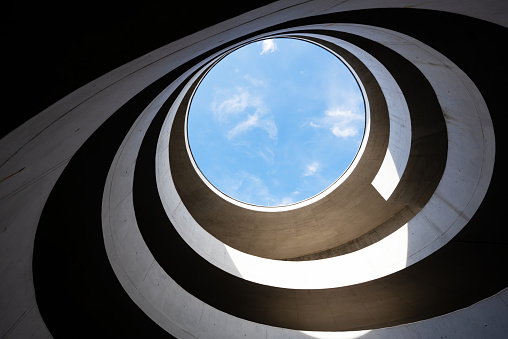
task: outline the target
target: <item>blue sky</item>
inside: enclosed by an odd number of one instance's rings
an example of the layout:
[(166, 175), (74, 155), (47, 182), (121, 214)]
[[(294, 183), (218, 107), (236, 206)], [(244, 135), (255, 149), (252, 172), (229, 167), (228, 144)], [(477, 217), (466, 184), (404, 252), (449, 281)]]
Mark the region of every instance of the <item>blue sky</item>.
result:
[(208, 180), (222, 192), (238, 200), (255, 205), (270, 206), (284, 205), (300, 201), (313, 196), (331, 185), (347, 168), (357, 152), (362, 139), (365, 119), (363, 98), (354, 77), (343, 63), (329, 52), (313, 44), (295, 39), (279, 38), (250, 44), (235, 51), (224, 58), (206, 75), (192, 99), (188, 120), (189, 144), (197, 165)]

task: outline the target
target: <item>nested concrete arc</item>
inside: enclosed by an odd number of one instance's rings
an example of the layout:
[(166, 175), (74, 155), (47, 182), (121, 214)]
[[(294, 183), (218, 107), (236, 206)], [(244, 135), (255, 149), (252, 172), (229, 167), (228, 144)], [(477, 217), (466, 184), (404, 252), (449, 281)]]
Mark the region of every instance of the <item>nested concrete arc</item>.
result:
[[(206, 179), (199, 180), (196, 166), (192, 167), (182, 141), (184, 128), (184, 118), (176, 115), (170, 152), (176, 160), (171, 168), (176, 188), (194, 219), (211, 234), (235, 248), (258, 256), (276, 259), (303, 258), (310, 255), (314, 257), (326, 253), (344, 251), (348, 243), (362, 244), (358, 239), (383, 224), (385, 234), (388, 227), (393, 231), (404, 224), (404, 220), (415, 215), (427, 201), (440, 179), (447, 151), (445, 123), (436, 97), (417, 69), (403, 60), (394, 62), (399, 68), (398, 76), (405, 79), (404, 89), (409, 97), (413, 119), (425, 121), (415, 123), (413, 129), (414, 140), (409, 161), (409, 170), (405, 171), (392, 198), (387, 202), (371, 184), (378, 172), (386, 152), (389, 132), (387, 113), (382, 117), (386, 102), (376, 80), (363, 64), (352, 53), (347, 53), (340, 47), (334, 47), (354, 63), (359, 81), (366, 84), (366, 99), (372, 119), (366, 129), (366, 137), (358, 156), (346, 175), (324, 192), (312, 199), (289, 207), (252, 209), (221, 198), (205, 185)], [(395, 81), (390, 83), (380, 76), (389, 95), (403, 95)], [(407, 131), (411, 125), (392, 125), (392, 136), (412, 133)], [(397, 226), (389, 220), (398, 213)], [(410, 143), (403, 145), (399, 141), (399, 148), (409, 149)], [(411, 174), (421, 180), (417, 186)], [(183, 103), (182, 116), (189, 101)], [(399, 111), (392, 109), (392, 117)], [(390, 60), (397, 57), (389, 53)], [(421, 173), (428, 173), (424, 180)], [(401, 105), (406, 105), (404, 98)]]
[[(409, 240), (413, 245), (410, 254), (407, 250), (407, 227), (394, 234), (391, 238), (354, 255), (339, 257), (314, 264), (310, 262), (304, 262), (288, 264), (276, 261), (263, 261), (255, 257), (242, 254), (229, 248), (226, 250), (223, 245), (214, 238), (209, 236), (194, 220), (192, 214), (187, 214), (184, 206), (176, 199), (177, 193), (170, 182), (171, 174), (166, 168), (170, 167), (165, 145), (169, 142), (169, 127), (163, 128), (162, 138), (159, 142), (159, 165), (162, 169), (158, 171), (159, 191), (167, 213), (179, 232), (193, 248), (206, 257), (213, 263), (220, 263), (223, 256), (223, 252), (228, 251), (230, 256), (235, 256), (236, 265), (232, 265), (231, 260), (226, 260), (221, 267), (230, 272), (234, 272), (241, 267), (242, 277), (249, 280), (274, 286), (287, 287), (293, 287), (319, 288), (339, 286), (365, 281), (388, 274), (405, 267), (409, 257), (413, 263), (415, 253), (419, 252), (424, 248), (428, 246), (429, 242), (438, 240), (442, 243), (445, 238), (452, 238), (450, 234), (437, 236), (434, 229), (423, 218), (419, 217), (419, 222), (413, 221), (410, 229), (418, 229), (421, 240), (416, 246), (414, 238)], [(403, 109), (402, 105), (403, 101), (397, 102), (393, 100), (393, 93), (402, 93), (395, 82), (391, 83), (384, 79), (391, 76), (386, 72), (377, 75), (382, 81), (385, 92), (390, 94), (392, 112)], [(385, 232), (391, 227), (392, 231), (403, 226), (406, 221), (399, 215), (388, 223), (384, 223), (378, 233)], [(183, 116), (187, 103), (175, 103)], [(350, 271), (352, 267), (358, 268), (355, 274), (342, 275), (338, 272)], [(384, 69), (380, 63), (374, 64), (372, 59), (371, 66), (379, 72)], [(183, 157), (177, 157), (179, 165), (189, 159), (182, 150)], [(422, 164), (436, 166), (437, 162), (423, 161)], [(335, 220), (335, 227), (340, 229), (340, 220)], [(176, 181), (185, 182), (193, 187), (189, 182), (176, 177)], [(369, 176), (360, 176), (368, 182)], [(263, 229), (269, 234), (268, 225)], [(172, 117), (167, 122), (168, 126), (172, 121)], [(185, 169), (186, 176), (191, 171)], [(212, 202), (205, 206), (215, 206)], [(310, 267), (320, 267), (318, 271)], [(197, 195), (207, 196), (206, 192)], [(401, 129), (392, 129), (400, 133)], [(199, 177), (194, 182), (200, 183)], [(405, 216), (401, 213), (404, 217), (408, 218), (407, 211)], [(395, 240), (402, 237), (402, 241)], [(181, 214), (188, 215), (182, 218)], [(196, 192), (194, 187), (191, 191)]]
[[(339, 3), (322, 0), (307, 2), (280, 1), (173, 42), (111, 72), (67, 96), (0, 140), (0, 213), (0, 272), (0, 334), (5, 338), (48, 337), (89, 337), (101, 332), (112, 337), (286, 338), (333, 337), (391, 338), (396, 337), (503, 337), (506, 333), (508, 271), (503, 269), (508, 258), (507, 231), (503, 224), (503, 179), (506, 165), (494, 160), (506, 142), (498, 126), (504, 117), (506, 84), (493, 79), (491, 75), (507, 73), (500, 46), (508, 26), (508, 5), (501, 1), (476, 2), (432, 1), (422, 4), (406, 1), (388, 1), (385, 6), (413, 8), (372, 8), (371, 2), (358, 0)], [(370, 129), (364, 148), (344, 181), (307, 205), (284, 211), (270, 212), (247, 209), (248, 213), (269, 213), (271, 217), (318, 206), (319, 222), (327, 218), (326, 208), (342, 198), (329, 199), (362, 172), (363, 161), (377, 164), (358, 177), (358, 195), (363, 189), (378, 195), (377, 203), (402, 207), (384, 220), (365, 215), (365, 229), (347, 239), (338, 236), (328, 243), (318, 236), (314, 244), (298, 252), (298, 234), (287, 238), (294, 243), (278, 253), (274, 246), (245, 246), (251, 233), (239, 233), (237, 242), (225, 223), (215, 223), (224, 229), (213, 235), (213, 205), (228, 206), (196, 176), (195, 186), (181, 186), (179, 166), (190, 166), (183, 132), (187, 100), (206, 69), (225, 53), (251, 40), (283, 35), (312, 41), (343, 57), (357, 75), (369, 97)], [(275, 234), (286, 226), (267, 222), (257, 226)], [(383, 125), (374, 121), (375, 109), (384, 109)], [(342, 222), (327, 224), (337, 230), (349, 228)], [(206, 194), (202, 211), (192, 200), (201, 201), (200, 193)], [(367, 159), (372, 146), (380, 148)], [(238, 221), (249, 224), (240, 213)]]
[[(288, 293), (293, 294), (297, 305), (300, 309), (311, 306), (306, 303), (304, 295), (312, 292), (309, 291), (299, 291), (291, 292), (278, 289), (274, 289), (270, 292), (268, 288), (259, 286), (251, 285), (246, 286), (233, 278), (229, 278), (215, 269), (208, 266), (208, 268), (203, 268), (198, 271), (210, 272), (208, 283), (214, 289), (219, 291), (224, 290), (232, 290), (236, 291), (234, 299), (240, 303), (236, 307), (226, 300), (218, 301), (210, 298), (202, 292), (199, 287), (193, 287), (188, 285), (190, 279), (180, 275), (184, 272), (176, 274), (178, 284), (184, 286), (186, 290), (191, 289), (193, 295), (200, 295), (200, 299), (215, 307), (226, 311), (233, 314), (239, 314), (257, 322), (268, 322), (268, 324), (276, 325), (284, 327), (291, 327), (291, 324), (299, 321), (291, 317), (284, 319), (278, 318), (277, 316), (266, 318), (259, 318), (263, 312), (260, 313), (248, 311), (254, 309), (264, 309), (273, 307), (278, 308), (282, 307), (280, 303), (285, 299), (284, 295)], [(169, 258), (174, 256), (163, 253), (168, 251), (167, 247), (169, 243), (157, 249), (161, 245), (157, 245), (154, 241), (161, 241), (158, 239), (176, 239), (167, 232), (170, 228), (170, 223), (166, 226), (161, 225), (162, 220), (156, 223), (152, 221), (150, 227), (145, 223), (145, 227), (141, 223), (148, 222), (147, 216), (142, 216), (149, 212), (153, 217), (155, 204), (149, 204), (152, 208), (143, 212), (144, 208), (139, 208), (140, 205), (134, 202), (134, 208), (140, 213), (137, 213), (137, 219), (140, 224), (140, 232), (137, 239), (135, 243), (129, 243), (128, 241), (124, 241), (124, 247), (136, 247), (134, 244), (141, 241), (141, 235), (150, 244), (149, 247), (155, 255), (154, 259), (147, 260), (146, 263), (151, 263), (140, 272), (148, 272), (145, 274), (154, 274), (151, 267), (159, 267), (153, 265), (155, 261), (162, 266), (159, 268), (153, 268), (154, 271), (159, 271), (158, 275), (160, 276), (160, 269), (170, 270), (175, 273), (174, 263), (165, 259)], [(324, 319), (330, 319), (331, 314), (326, 311), (321, 311), (318, 318), (315, 323), (307, 323), (307, 325), (300, 323), (297, 328), (325, 330), (353, 329), (349, 327), (341, 328), (329, 320), (323, 323)], [(370, 289), (364, 286), (360, 287), (352, 286), (351, 290), (347, 289), (334, 289), (315, 291), (315, 298), (322, 300), (328, 300), (331, 298), (343, 298), (343, 293), (349, 294), (358, 288), (365, 289)], [(186, 104), (182, 105), (182, 102), (188, 101), (192, 92), (192, 86), (196, 85), (198, 79), (194, 79), (192, 84), (187, 84), (187, 92), (180, 93), (180, 98), (170, 111), (177, 116), (179, 112), (183, 115), (186, 110)], [(158, 134), (159, 126), (153, 130), (153, 136), (147, 139), (152, 141), (144, 143), (146, 149), (153, 149), (155, 144), (154, 136)], [(363, 314), (359, 315), (348, 318), (348, 323), (359, 323), (372, 321), (364, 318)], [(391, 289), (386, 289), (386, 292), (381, 292), (383, 289), (378, 286), (379, 282), (377, 281), (367, 285), (376, 286), (377, 293), (385, 293), (392, 296), (396, 291)], [(147, 171), (149, 173), (154, 171), (150, 167), (146, 168), (142, 165), (143, 161), (138, 156), (138, 164), (139, 168), (135, 173)], [(188, 249), (179, 240), (180, 246), (173, 241), (170, 247), (177, 247), (181, 253), (187, 253)], [(177, 214), (175, 220), (182, 212), (182, 204), (176, 204)], [(156, 172), (160, 173), (169, 174), (168, 166)], [(379, 312), (376, 317), (383, 320), (383, 316), (389, 318), (394, 314), (384, 314), (382, 317)], [(165, 232), (156, 231), (153, 224), (158, 224)], [(291, 306), (284, 307), (284, 314), (291, 313)], [(271, 294), (272, 299), (269, 301), (262, 295)], [(125, 259), (125, 262), (136, 262), (135, 258)], [(357, 305), (363, 302), (355, 298), (353, 304)], [(366, 307), (370, 308), (370, 312), (374, 312), (375, 308), (370, 304)], [(137, 186), (146, 186), (146, 180), (138, 181), (142, 183)], [(393, 323), (394, 320), (385, 320), (382, 324)], [(137, 196), (144, 200), (148, 196), (139, 194)], [(371, 327), (380, 326), (371, 322), (367, 326)], [(168, 144), (165, 141), (159, 142), (159, 146)], [(180, 155), (188, 157), (184, 150)], [(167, 137), (169, 130), (162, 133)], [(172, 116), (165, 121), (172, 122)], [(161, 146), (162, 153), (165, 153), (164, 146)], [(417, 307), (418, 312), (423, 312), (421, 308)], [(123, 244), (117, 244), (116, 247), (121, 247)], [(180, 135), (185, 135), (181, 129)], [(152, 194), (157, 191), (152, 188)], [(166, 112), (162, 111), (157, 114), (163, 114)], [(258, 295), (253, 291), (259, 290)], [(406, 312), (410, 312), (406, 305)], [(169, 276), (163, 280), (168, 281)], [(135, 281), (134, 276), (130, 281)], [(153, 151), (147, 153), (153, 155)], [(183, 221), (186, 217), (180, 217)], [(409, 315), (414, 318), (417, 315)], [(126, 208), (127, 212), (132, 209)], [(313, 297), (313, 302), (316, 303), (316, 301)], [(180, 157), (179, 161), (184, 161)], [(249, 299), (244, 298), (249, 295)], [(132, 149), (130, 146), (126, 149)], [(321, 310), (323, 305), (319, 306)], [(240, 292), (243, 288), (244, 292)], [(157, 123), (162, 125), (162, 122)], [(152, 199), (147, 200), (152, 202)], [(129, 200), (126, 203), (130, 204)], [(310, 322), (310, 319), (305, 320)], [(169, 144), (171, 147), (171, 140)], [(186, 255), (189, 257), (190, 253)], [(250, 298), (254, 297), (254, 300)], [(399, 316), (396, 312), (396, 316)], [(419, 287), (422, 288), (421, 284)]]

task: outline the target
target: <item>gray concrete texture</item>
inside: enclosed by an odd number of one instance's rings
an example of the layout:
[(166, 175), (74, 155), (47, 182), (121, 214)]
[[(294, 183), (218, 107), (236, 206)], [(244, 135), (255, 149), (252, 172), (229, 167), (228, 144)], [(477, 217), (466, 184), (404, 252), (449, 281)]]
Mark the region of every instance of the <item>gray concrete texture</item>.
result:
[[(99, 332), (113, 337), (252, 338), (503, 338), (508, 334), (507, 249), (499, 199), (501, 164), (494, 158), (505, 142), (497, 126), (503, 107), (499, 94), (507, 85), (488, 81), (483, 69), (497, 67), (476, 62), (485, 55), (465, 44), (442, 42), (439, 27), (457, 26), (456, 41), (483, 41), (507, 36), (508, 4), (503, 1), (383, 1), (299, 1), (274, 2), (175, 40), (113, 70), (70, 93), (0, 139), (0, 332), (1, 338), (88, 337)], [(281, 36), (306, 39), (338, 55), (350, 68), (361, 85), (367, 104), (367, 129), (361, 150), (347, 174), (320, 196), (288, 208), (252, 208), (218, 195), (196, 172), (185, 141), (185, 119), (192, 94), (206, 70), (229, 51), (253, 40)], [(484, 37), (461, 37), (460, 29), (485, 33)], [(433, 27), (414, 28), (415, 22), (435, 20)]]

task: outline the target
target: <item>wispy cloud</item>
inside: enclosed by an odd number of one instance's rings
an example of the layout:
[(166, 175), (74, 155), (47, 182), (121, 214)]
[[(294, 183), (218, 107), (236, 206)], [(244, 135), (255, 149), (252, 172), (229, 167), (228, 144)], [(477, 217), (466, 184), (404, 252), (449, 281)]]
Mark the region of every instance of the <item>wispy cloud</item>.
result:
[(322, 128), (326, 127), (330, 131), (337, 137), (342, 138), (349, 138), (358, 135), (363, 126), (364, 117), (360, 114), (354, 113), (350, 110), (343, 110), (336, 108), (334, 109), (329, 109), (324, 112), (324, 116), (317, 119), (317, 124), (313, 120), (309, 124), (310, 126), (316, 128)]
[(284, 199), (283, 197), (278, 205), (288, 205), (294, 203), (294, 201), (292, 197), (284, 197)]
[(290, 204), (294, 202), (293, 196), (285, 196), (281, 198), (275, 196), (263, 180), (259, 177), (251, 173), (244, 171), (240, 171), (233, 175), (229, 175), (221, 180), (222, 184), (220, 188), (223, 192), (230, 196), (232, 196), (241, 201), (252, 204), (268, 206), (277, 206)]
[(233, 113), (240, 112), (244, 110), (245, 110), (248, 105), (248, 102), (249, 98), (247, 97), (247, 93), (240, 93), (242, 94), (237, 94), (235, 95), (231, 98), (222, 102), (217, 108), (217, 111), (221, 113)]
[(257, 115), (249, 115), (247, 119), (247, 120), (241, 122), (233, 128), (232, 129), (228, 131), (227, 136), (228, 139), (234, 138), (235, 136), (251, 129), (257, 125), (258, 124), (259, 116)]
[(235, 92), (225, 99), (219, 102), (212, 102), (212, 109), (217, 119), (227, 131), (225, 135), (229, 140), (237, 137), (243, 133), (251, 130), (255, 128), (260, 128), (267, 132), (270, 139), (277, 140), (277, 134), (278, 130), (273, 116), (267, 116), (268, 109), (260, 96), (253, 95), (248, 89), (242, 88), (236, 88)]
[(261, 149), (258, 150), (258, 153), (263, 160), (268, 163), (273, 163), (275, 157), (275, 153), (269, 148), (265, 146), (263, 150)]
[(336, 136), (340, 138), (346, 138), (358, 135), (359, 133), (359, 128), (348, 126), (346, 127), (342, 127), (338, 125), (335, 125), (335, 126), (331, 128), (332, 133)]
[(252, 85), (256, 87), (267, 87), (267, 85), (266, 81), (261, 79), (255, 78), (248, 74), (244, 75), (244, 77), (245, 81), (246, 80)]
[(353, 113), (351, 110), (343, 110), (336, 108), (334, 109), (329, 109), (325, 111), (325, 115), (334, 119), (340, 119), (341, 121), (348, 122), (356, 120), (360, 120), (363, 119), (361, 115)]
[(331, 124), (330, 131), (336, 136), (340, 138), (345, 138), (352, 137), (358, 135), (360, 130), (362, 127), (362, 123), (364, 119), (362, 115), (353, 113), (349, 110), (332, 109), (334, 110), (327, 110), (325, 113), (328, 119)]
[(243, 112), (249, 107), (255, 107), (257, 111), (264, 111), (265, 109), (264, 105), (262, 101), (259, 97), (252, 95), (248, 90), (241, 88), (236, 88), (235, 93), (231, 94), (227, 99), (223, 100), (219, 103), (213, 101), (211, 105), (212, 109), (216, 116), (220, 121), (228, 117), (229, 115)]
[(273, 119), (267, 118), (260, 119), (260, 113), (256, 113), (248, 116), (247, 119), (241, 122), (227, 132), (227, 138), (230, 139), (237, 137), (238, 135), (253, 129), (254, 128), (260, 128), (264, 130), (268, 133), (269, 138), (275, 140), (277, 139), (277, 127)]
[(260, 55), (262, 55), (268, 53), (273, 53), (276, 49), (277, 51), (277, 45), (273, 39), (266, 39), (261, 42), (262, 52), (261, 50)]
[(340, 80), (345, 76), (332, 67), (324, 73), (325, 78), (324, 81), (325, 85), (321, 92), (327, 103), (327, 108), (346, 108), (351, 109), (355, 112), (363, 107), (363, 97), (355, 81)]
[(303, 176), (311, 176), (315, 174), (318, 170), (320, 165), (318, 161), (314, 161), (311, 163), (306, 165), (305, 170)]

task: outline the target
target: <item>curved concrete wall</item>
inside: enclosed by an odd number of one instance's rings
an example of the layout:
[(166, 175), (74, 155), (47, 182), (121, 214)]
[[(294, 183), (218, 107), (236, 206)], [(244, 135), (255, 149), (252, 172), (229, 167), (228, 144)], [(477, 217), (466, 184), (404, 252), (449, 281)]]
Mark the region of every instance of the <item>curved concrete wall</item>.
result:
[[(326, 1), (296, 3), (282, 0), (168, 45), (111, 72), (66, 97), (1, 140), (1, 240), (2, 267), (0, 329), (3, 337), (88, 337), (98, 332), (121, 337), (305, 337), (370, 338), (458, 336), (465, 337), (502, 337), (506, 330), (508, 276), (503, 267), (508, 257), (496, 193), (501, 185), (499, 161), (494, 167), (495, 148), (499, 149), (504, 139), (493, 132), (504, 106), (498, 94), (503, 89), (476, 69), (479, 52), (467, 55), (463, 45), (449, 47), (430, 33), (411, 25), (444, 18), (436, 26), (450, 24), (497, 37), (506, 36), (506, 5), (501, 1), (456, 3), (443, 1), (420, 5), (409, 2), (400, 5), (440, 10), (436, 11), (371, 9), (362, 13), (348, 10), (372, 8), (367, 1), (351, 1), (339, 5)], [(370, 127), (363, 149), (347, 177), (311, 203), (282, 211), (249, 210), (221, 199), (193, 173), (183, 131), (186, 103), (207, 64), (232, 48), (254, 39), (283, 34), (312, 40), (344, 58), (362, 82), (369, 103)], [(233, 210), (238, 223), (257, 220), (260, 244), (289, 229), (288, 246), (244, 246), (245, 230), (233, 236), (222, 218)], [(353, 179), (352, 192), (359, 195), (343, 213), (356, 217), (342, 220), (332, 203), (341, 203), (343, 191)], [(378, 210), (361, 219), (365, 190), (377, 194)], [(299, 235), (297, 222), (321, 223), (318, 234)], [(397, 178), (383, 186), (383, 174), (399, 170)], [(350, 220), (358, 219), (360, 229), (347, 228)], [(302, 218), (298, 211), (311, 210), (312, 218)], [(219, 205), (221, 213), (209, 214)]]

